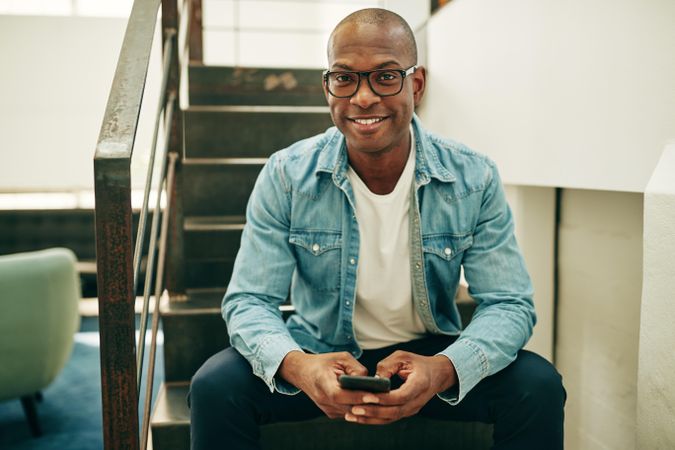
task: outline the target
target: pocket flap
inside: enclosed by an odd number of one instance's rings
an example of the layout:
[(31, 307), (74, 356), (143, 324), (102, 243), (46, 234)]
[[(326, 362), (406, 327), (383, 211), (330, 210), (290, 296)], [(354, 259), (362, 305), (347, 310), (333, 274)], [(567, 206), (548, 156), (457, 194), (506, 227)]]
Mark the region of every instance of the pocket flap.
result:
[(470, 247), (473, 243), (473, 236), (470, 234), (464, 235), (442, 234), (437, 234), (435, 235), (427, 236), (422, 238), (423, 244), (423, 251), (427, 253), (432, 253), (444, 259), (449, 260), (453, 258), (458, 254)]
[(342, 247), (341, 233), (332, 231), (297, 230), (291, 232), (289, 236), (289, 242), (300, 247), (317, 256), (327, 251)]

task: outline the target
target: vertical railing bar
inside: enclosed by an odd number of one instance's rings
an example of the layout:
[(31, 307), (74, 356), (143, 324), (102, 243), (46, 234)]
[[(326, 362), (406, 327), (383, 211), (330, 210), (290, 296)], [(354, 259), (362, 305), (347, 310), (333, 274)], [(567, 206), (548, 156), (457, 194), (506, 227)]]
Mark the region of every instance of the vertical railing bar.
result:
[[(137, 365), (137, 383), (139, 387), (139, 394), (143, 368), (143, 362), (145, 347), (145, 333), (146, 333), (150, 294), (152, 281), (152, 274), (154, 270), (156, 249), (157, 229), (160, 214), (162, 186), (164, 184), (167, 165), (167, 160), (164, 156), (161, 171), (155, 210), (153, 215), (152, 228), (150, 239), (146, 277), (144, 286), (143, 301), (143, 312), (139, 332), (138, 350), (137, 351), (139, 358)], [(166, 115), (165, 130), (165, 139), (162, 154), (166, 155), (168, 148), (168, 135), (170, 132), (170, 124), (173, 117), (173, 110), (176, 99), (176, 95), (173, 91), (165, 108), (169, 108)]]
[[(162, 224), (159, 249), (158, 266), (155, 285), (155, 299), (153, 311), (152, 329), (148, 373), (146, 387), (146, 392), (143, 412), (143, 419), (141, 444), (141, 448), (145, 450), (147, 446), (154, 379), (155, 363), (158, 327), (159, 327), (159, 308), (161, 295), (163, 287), (163, 279), (169, 221), (171, 204), (170, 196), (167, 194), (167, 201), (164, 213), (162, 219)], [(171, 190), (174, 182), (175, 167), (178, 156), (176, 152), (169, 153), (169, 170), (166, 183), (166, 189), (168, 193)]]
[(159, 133), (159, 125), (164, 106), (166, 99), (166, 90), (170, 67), (170, 61), (168, 61), (170, 54), (170, 50), (168, 47), (172, 44), (171, 39), (172, 35), (166, 38), (164, 47), (163, 58), (163, 73), (160, 94), (151, 147), (150, 157), (146, 179), (143, 202), (138, 226), (136, 243), (134, 253), (134, 260), (133, 264), (134, 270), (134, 292), (136, 292), (138, 285), (143, 244), (145, 233), (145, 224), (148, 213), (149, 196), (151, 188), (154, 171), (154, 164), (156, 152), (157, 141), (157, 137)]
[[(137, 384), (140, 388), (143, 369), (144, 348), (149, 301), (149, 294), (154, 264), (157, 231), (161, 197), (161, 187), (163, 183), (166, 169), (166, 155), (168, 146), (166, 141), (163, 146), (162, 157), (163, 158), (158, 186), (158, 192), (151, 228), (148, 255), (148, 261), (146, 265), (146, 276), (137, 349)], [(167, 114), (166, 105), (163, 103), (158, 106), (157, 120), (155, 126), (155, 134), (153, 138), (152, 156), (148, 170), (148, 179), (146, 186), (143, 208), (147, 211), (147, 203), (149, 199), (149, 189), (152, 179), (156, 145), (159, 128), (160, 112), (163, 108), (165, 115), (165, 130), (170, 128), (172, 117), (172, 109)], [(134, 257), (134, 296), (137, 288), (138, 273), (136, 270), (141, 266), (136, 264), (141, 262), (143, 231), (145, 227), (145, 222), (139, 222), (137, 244)], [(164, 71), (162, 83), (162, 93), (161, 97), (166, 98), (165, 88), (168, 82), (168, 70), (170, 66), (170, 52), (175, 34), (171, 33), (167, 36), (164, 55)], [(170, 99), (169, 103), (173, 109), (174, 99)]]

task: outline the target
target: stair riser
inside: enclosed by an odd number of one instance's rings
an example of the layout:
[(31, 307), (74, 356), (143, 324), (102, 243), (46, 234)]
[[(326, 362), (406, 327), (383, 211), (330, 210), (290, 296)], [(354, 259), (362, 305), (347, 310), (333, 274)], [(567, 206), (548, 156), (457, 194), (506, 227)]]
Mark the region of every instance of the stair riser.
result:
[(263, 158), (300, 140), (323, 132), (333, 125), (329, 113), (301, 112), (225, 112), (203, 111), (186, 111), (185, 119), (186, 158)]
[(241, 215), (245, 215), (246, 205), (262, 165), (257, 164), (253, 165), (183, 165), (183, 200), (185, 216)]
[(219, 312), (196, 313), (177, 315), (163, 315), (162, 322), (164, 337), (164, 352), (165, 378), (166, 382), (189, 380), (199, 367), (212, 355), (229, 346), (229, 340), (225, 323)]
[(190, 103), (194, 105), (275, 105), (324, 106), (326, 101), (322, 86), (322, 71), (313, 69), (273, 69), (194, 66), (189, 69), (190, 89)]
[(186, 285), (188, 289), (201, 288), (207, 288), (224, 287), (228, 285), (231, 277), (234, 262), (234, 258), (229, 259), (211, 260), (187, 260), (186, 269)]
[(185, 234), (185, 254), (188, 259), (214, 259), (229, 258), (234, 259), (238, 251), (240, 243), (242, 230), (228, 230), (226, 231), (190, 231)]

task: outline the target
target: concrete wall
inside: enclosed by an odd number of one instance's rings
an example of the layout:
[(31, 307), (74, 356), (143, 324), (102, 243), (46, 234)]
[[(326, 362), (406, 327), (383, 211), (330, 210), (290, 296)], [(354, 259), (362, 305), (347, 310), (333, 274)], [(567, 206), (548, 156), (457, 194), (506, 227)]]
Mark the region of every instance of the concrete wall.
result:
[[(3, 163), (0, 167), (0, 192), (31, 191), (76, 191), (93, 189), (93, 160), (95, 148), (127, 21), (122, 18), (6, 16), (0, 16), (0, 52), (3, 68), (0, 72), (0, 153)], [(156, 38), (137, 138), (137, 145), (132, 162), (133, 183), (139, 187), (143, 185), (161, 76), (159, 42)]]
[(504, 181), (509, 184), (642, 192), (666, 142), (675, 135), (675, 4), (670, 0), (569, 0), (565, 1), (519, 0), (454, 0), (432, 17), (428, 29), (429, 90), (435, 93), (426, 101), (428, 127), (453, 137), (493, 157), (501, 168)]
[(293, 67), (326, 68), (326, 44), (329, 34), (337, 23), (348, 14), (359, 9), (371, 7), (383, 7), (394, 11), (403, 16), (415, 30), (422, 28), (429, 16), (430, 0), (299, 0), (292, 1), (266, 0), (203, 0), (204, 22), (204, 63), (212, 65), (239, 65), (253, 67)]
[(675, 343), (675, 160), (675, 141), (665, 150), (646, 190), (644, 214), (644, 266), (638, 380), (638, 430), (637, 443), (639, 449), (675, 449), (675, 389), (673, 382), (675, 371), (675, 361), (673, 348)]
[(532, 337), (528, 343), (526, 348), (539, 354), (552, 362), (554, 350), (553, 344), (555, 320), (554, 315), (554, 259), (555, 209), (555, 189), (544, 187), (527, 187), (507, 185), (505, 189), (507, 199), (511, 207), (515, 222), (515, 234), (531, 276), (535, 294), (534, 299), (537, 321)]
[(570, 450), (585, 449), (635, 449), (637, 384), (638, 341), (642, 276), (642, 216), (643, 200), (641, 194), (567, 189), (563, 191), (559, 243), (559, 272), (558, 337), (556, 351), (558, 369), (563, 376), (568, 395), (566, 410), (566, 448)]

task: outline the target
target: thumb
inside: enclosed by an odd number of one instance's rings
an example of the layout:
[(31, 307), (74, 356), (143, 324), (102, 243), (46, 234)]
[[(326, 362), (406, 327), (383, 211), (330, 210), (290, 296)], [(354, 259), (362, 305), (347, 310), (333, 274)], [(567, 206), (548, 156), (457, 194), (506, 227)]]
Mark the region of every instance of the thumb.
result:
[(397, 353), (395, 353), (380, 361), (377, 365), (376, 376), (386, 378), (390, 378), (399, 372), (402, 366), (402, 363)]
[(364, 376), (368, 375), (368, 372), (366, 368), (348, 352), (342, 352), (338, 354), (337, 362), (338, 362), (345, 374), (349, 375)]

